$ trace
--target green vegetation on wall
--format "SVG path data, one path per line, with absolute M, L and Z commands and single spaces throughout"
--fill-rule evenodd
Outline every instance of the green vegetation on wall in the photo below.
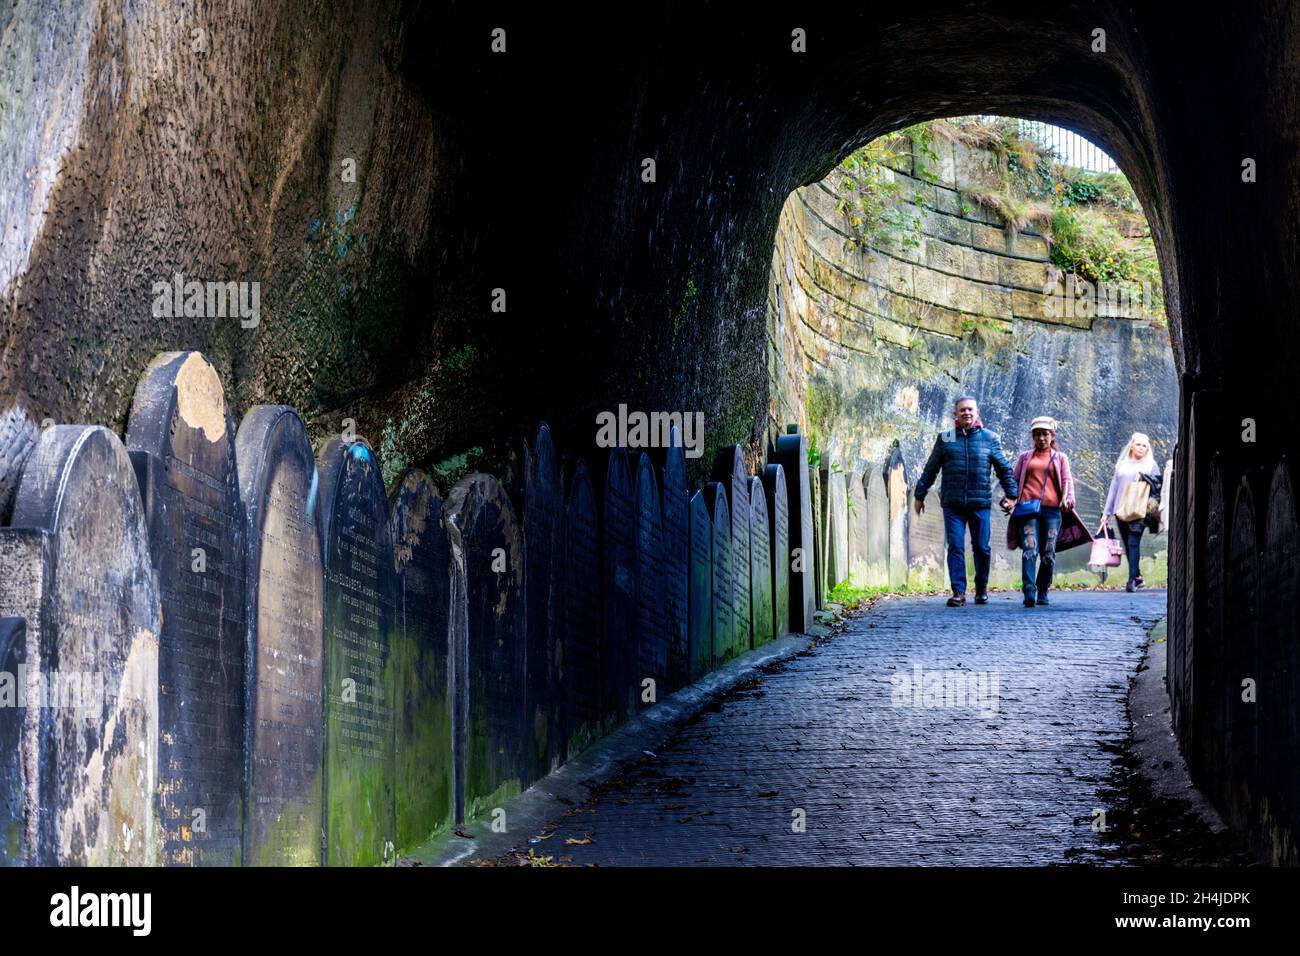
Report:
M 841 198 L 836 206 L 850 232 L 849 246 L 909 250 L 921 242 L 921 220 L 908 210 L 925 205 L 924 196 L 909 197 L 895 170 L 929 182 L 935 179 L 929 164 L 937 159 L 936 140 L 991 153 L 990 182 L 961 189 L 957 200 L 961 215 L 971 219 L 976 207 L 990 210 L 1012 232 L 1034 228 L 1049 240 L 1053 264 L 1063 272 L 1091 283 L 1147 285 L 1151 294 L 1149 308 L 1157 318 L 1164 318 L 1163 289 L 1153 239 L 1136 196 L 1123 174 L 1092 172 L 1065 165 L 1050 150 L 1021 135 L 1015 120 L 967 117 L 935 120 L 880 137 L 845 157 L 839 165 Z

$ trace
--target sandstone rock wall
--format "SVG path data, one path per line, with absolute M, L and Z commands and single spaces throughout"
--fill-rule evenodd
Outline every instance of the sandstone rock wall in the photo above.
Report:
M 1059 442 L 1071 460 L 1079 509 L 1094 528 L 1099 520 L 1115 460 L 1132 431 L 1147 431 L 1161 466 L 1170 458 L 1179 430 L 1177 381 L 1169 334 L 1162 317 L 1143 316 L 1139 303 L 1098 303 L 1092 316 L 1043 294 L 1061 275 L 1050 262 L 1048 237 L 1028 227 L 1019 233 L 1003 225 L 996 213 L 964 198 L 961 190 L 989 186 L 996 157 L 989 151 L 934 137 L 935 158 L 913 152 L 886 172 L 900 187 L 902 221 L 918 227 L 889 231 L 870 244 L 853 244 L 854 232 L 838 207 L 857 187 L 841 166 L 821 181 L 795 189 L 785 204 L 778 227 L 768 293 L 770 424 L 800 421 L 827 459 L 857 475 L 882 470 L 896 444 L 902 454 L 909 493 L 919 476 L 937 432 L 949 426 L 955 398 L 976 395 L 985 424 L 1000 434 L 1010 459 L 1030 447 L 1029 421 L 1044 413 L 1060 421 Z M 908 580 L 913 586 L 946 585 L 941 516 L 936 506 L 920 518 L 908 512 Z M 994 584 L 1015 584 L 1020 557 L 1003 546 L 1005 520 L 998 518 L 994 532 Z M 1167 535 L 1145 539 L 1147 582 L 1165 580 Z M 1058 567 L 1071 581 L 1095 582 L 1082 548 L 1062 555 Z

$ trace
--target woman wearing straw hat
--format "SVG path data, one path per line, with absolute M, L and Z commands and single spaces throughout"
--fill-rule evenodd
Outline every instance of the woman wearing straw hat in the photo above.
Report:
M 1075 504 L 1074 488 L 1068 457 L 1060 451 L 1057 441 L 1057 421 L 1049 416 L 1038 416 L 1031 423 L 1032 449 L 1021 454 L 1013 468 L 1020 493 L 1012 514 L 1008 535 L 1022 549 L 1022 586 L 1025 608 L 1049 604 L 1048 592 L 1052 583 L 1058 536 L 1061 530 L 1063 510 L 1073 515 Z
M 1117 461 L 1102 516 L 1101 529 L 1105 529 L 1110 517 L 1115 514 L 1126 486 L 1135 481 L 1142 480 L 1143 475 L 1150 476 L 1158 494 L 1160 469 L 1151 450 L 1149 437 L 1145 433 L 1134 432 Z M 1126 590 L 1130 592 L 1146 588 L 1139 568 L 1141 539 L 1144 527 L 1143 520 L 1126 521 L 1115 517 L 1128 558 L 1129 574 Z

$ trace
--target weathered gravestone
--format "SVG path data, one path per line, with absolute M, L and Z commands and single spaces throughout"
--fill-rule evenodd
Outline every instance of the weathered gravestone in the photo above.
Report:
M 828 474 L 827 489 L 828 536 L 828 571 L 827 584 L 828 590 L 848 579 L 848 509 L 845 477 L 842 471 L 833 470 Z
M 688 639 L 690 498 L 686 483 L 685 461 L 680 429 L 675 424 L 670 430 L 668 447 L 660 453 L 662 468 L 663 571 L 665 585 L 664 611 L 669 632 L 669 652 L 667 690 L 672 691 L 684 686 L 690 679 L 689 643 Z
M 888 584 L 893 587 L 905 585 L 908 580 L 907 526 L 908 518 L 909 491 L 902 454 L 896 443 L 885 465 L 885 480 L 889 519 Z
M 817 471 L 812 474 L 812 493 L 814 516 L 814 529 L 816 560 L 815 565 L 816 593 L 817 609 L 824 609 L 825 598 L 830 587 L 828 580 L 829 574 L 830 525 L 828 508 L 829 498 L 828 493 L 829 475 L 827 471 Z
M 442 522 L 443 502 L 437 488 L 421 470 L 407 471 L 393 499 L 390 520 L 397 585 L 396 617 L 390 638 L 394 680 L 394 743 L 397 847 L 399 851 L 411 848 L 450 823 L 452 812 L 451 704 L 448 636 L 448 590 L 449 554 L 446 531 Z
M 635 575 L 635 519 L 633 494 L 626 450 L 615 448 L 609 454 L 604 494 L 604 552 L 603 556 L 604 604 L 602 659 L 603 666 L 604 700 L 603 728 L 606 733 L 637 710 L 637 617 Z
M 714 613 L 714 583 L 712 557 L 713 525 L 703 492 L 697 491 L 690 497 L 689 526 L 688 633 L 689 681 L 696 681 L 714 667 L 712 638 Z
M 598 556 L 598 535 L 595 497 L 586 465 L 578 461 L 570 481 L 565 511 L 563 563 L 563 626 L 560 665 L 562 687 L 565 759 L 575 756 L 600 737 L 603 696 L 601 645 L 600 563 Z
M 883 471 L 878 467 L 870 466 L 865 473 L 867 518 L 866 525 L 868 566 L 864 584 L 873 587 L 884 587 L 889 583 L 888 567 L 890 540 L 890 523 L 889 504 Z
M 336 435 L 325 442 L 319 454 L 320 523 L 325 576 L 325 741 L 325 789 L 326 865 L 372 865 L 395 861 L 394 677 L 390 638 L 395 613 L 396 575 L 386 495 L 378 459 L 364 439 L 348 441 Z
M 749 482 L 750 567 L 749 572 L 751 583 L 751 627 L 753 646 L 757 647 L 773 639 L 774 626 L 771 549 L 771 528 L 762 479 L 753 476 Z
M 541 424 L 531 447 L 524 448 L 523 524 L 526 624 L 526 685 L 524 689 L 527 736 L 525 746 L 525 783 L 530 783 L 556 769 L 562 758 L 559 697 L 559 543 L 563 505 L 558 464 L 549 426 Z
M 524 687 L 526 676 L 523 549 L 521 533 L 507 495 L 494 477 L 474 472 L 457 483 L 444 505 L 444 524 L 448 533 L 451 564 L 450 628 L 455 694 L 453 705 L 453 749 L 456 819 L 460 823 L 495 808 L 524 787 Z
M 856 586 L 866 586 L 870 568 L 869 544 L 870 540 L 867 519 L 867 505 L 862 477 L 857 473 L 851 472 L 846 475 L 845 482 L 848 507 L 848 574 Z
M 906 522 L 906 582 L 918 586 L 931 586 L 944 587 L 948 584 L 946 538 L 941 500 L 943 481 L 940 473 L 927 495 L 925 512 L 919 516 L 909 510 L 908 489 L 903 485 L 905 500 L 903 508 Z M 1006 556 L 1004 527 L 1000 532 L 996 530 L 990 536 L 995 558 Z M 968 547 L 966 555 L 973 555 Z
M 733 657 L 751 648 L 751 610 L 750 577 L 747 571 L 750 559 L 749 477 L 745 466 L 742 448 L 738 444 L 719 449 L 715 461 L 713 478 L 725 488 L 730 507 L 729 519 L 731 536 L 732 583 L 733 593 L 733 635 L 728 657 Z
M 18 610 L 27 622 L 24 743 L 28 756 L 27 799 L 40 810 L 27 821 L 25 859 L 40 865 L 156 865 L 161 862 L 161 834 L 157 819 L 159 598 L 138 486 L 128 454 L 116 435 L 101 426 L 52 426 L 43 431 L 25 467 L 15 500 L 11 528 L 3 529 L 0 547 L 0 615 L 13 617 Z
M 704 503 L 712 522 L 711 558 L 712 568 L 712 652 L 713 668 L 734 657 L 736 642 L 735 603 L 733 595 L 734 568 L 730 522 L 730 511 L 724 485 L 710 481 L 703 486 Z
M 653 462 L 647 454 L 638 455 L 636 487 L 636 555 L 637 634 L 637 665 L 636 688 L 640 705 L 644 706 L 655 702 L 661 693 L 666 693 L 668 685 L 669 633 L 666 611 L 662 528 L 659 490 Z
M 153 360 L 136 389 L 126 442 L 140 485 L 163 608 L 158 667 L 159 749 L 158 805 L 164 865 L 239 865 L 241 858 L 244 754 L 244 519 L 235 458 L 235 435 L 217 372 L 198 352 L 170 352 Z
M 790 553 L 784 557 L 789 573 L 790 603 L 790 629 L 796 632 L 805 632 L 812 624 L 816 605 L 814 567 L 814 528 L 807 440 L 794 425 L 789 425 L 787 434 L 777 438 L 774 460 L 782 468 L 789 505 L 789 533 Z
M 319 865 L 322 858 L 323 808 L 323 571 L 318 520 L 317 468 L 304 423 L 291 407 L 265 405 L 252 408 L 242 421 L 236 437 L 236 454 L 246 523 L 245 646 L 246 791 L 243 859 L 246 865 Z
M 770 464 L 765 467 L 763 475 L 764 494 L 771 534 L 770 547 L 773 606 L 773 638 L 781 638 L 790 632 L 790 612 L 789 509 L 783 469 L 780 465 Z
M 4 617 L 0 619 L 0 867 L 23 864 L 25 815 L 24 800 L 24 778 L 20 751 L 25 710 L 18 707 L 18 690 L 20 683 L 25 681 L 26 643 L 26 630 L 24 618 Z

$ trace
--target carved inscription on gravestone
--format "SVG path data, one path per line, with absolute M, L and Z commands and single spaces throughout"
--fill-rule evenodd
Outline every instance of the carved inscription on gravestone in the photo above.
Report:
M 688 640 L 690 667 L 689 676 L 691 681 L 697 680 L 714 667 L 712 636 L 714 611 L 714 582 L 712 558 L 713 525 L 703 492 L 697 491 L 691 496 L 689 513 L 690 527 L 690 547 L 688 609 Z
M 750 554 L 749 476 L 746 470 L 741 446 L 733 445 L 720 450 L 715 461 L 713 479 L 725 487 L 730 509 L 729 520 L 731 536 L 732 588 L 732 608 L 733 632 L 728 657 L 733 657 L 751 648 L 751 603 L 749 566 Z
M 766 504 L 771 530 L 771 568 L 773 603 L 774 637 L 779 638 L 790 632 L 790 606 L 789 539 L 789 510 L 783 468 L 776 464 L 768 464 L 764 470 L 763 477 Z
M 712 623 L 712 654 L 715 667 L 734 656 L 736 627 L 734 617 L 732 536 L 730 526 L 730 512 L 725 488 L 720 483 L 710 482 L 703 485 L 704 502 L 712 518 L 712 534 L 711 549 L 713 606 Z
M 326 863 L 330 865 L 372 865 L 395 861 L 396 838 L 393 733 L 393 681 L 390 633 L 395 612 L 396 579 L 386 500 L 378 460 L 364 439 L 349 442 L 337 436 L 328 440 L 319 454 L 321 522 L 325 575 L 325 767 Z
M 771 537 L 766 500 L 761 479 L 752 476 L 749 483 L 750 566 L 748 570 L 751 581 L 751 630 L 755 647 L 772 640 L 773 635 L 773 602 L 771 552 L 770 545 Z
M 198 352 L 171 352 L 155 358 L 140 381 L 133 401 L 126 443 L 140 483 L 162 602 L 162 628 L 159 652 L 159 766 L 158 799 L 165 865 L 239 865 L 243 809 L 244 529 L 235 458 L 235 437 L 217 372 Z
M 245 747 L 247 767 L 243 858 L 245 865 L 319 865 L 322 855 L 323 797 L 323 572 L 318 523 L 318 475 L 303 420 L 288 406 L 255 406 L 244 418 L 236 436 L 236 454 L 246 521 L 245 640 Z
M 38 702 L 24 729 L 26 747 L 36 762 L 34 803 L 41 809 L 35 827 L 28 830 L 29 861 L 44 865 L 157 865 L 161 860 L 156 798 L 158 763 L 158 720 L 157 715 L 159 600 L 137 482 L 127 453 L 116 435 L 102 427 L 52 426 L 43 431 L 24 469 L 12 517 L 13 528 L 38 530 L 48 536 L 49 569 L 43 574 L 47 589 L 36 633 L 37 668 L 28 667 L 27 705 Z
M 490 475 L 473 473 L 460 480 L 450 493 L 443 510 L 449 545 L 451 594 L 449 617 L 456 694 L 453 705 L 453 751 L 456 816 L 458 822 L 481 815 L 523 788 L 524 697 L 525 663 L 523 544 L 514 511 L 502 486 Z
M 407 471 L 393 499 L 391 522 L 397 585 L 396 617 L 390 638 L 394 678 L 394 752 L 397 797 L 396 820 L 399 852 L 416 845 L 451 822 L 452 804 L 451 707 L 448 640 L 448 543 L 442 520 L 443 503 L 436 487 L 421 470 Z

